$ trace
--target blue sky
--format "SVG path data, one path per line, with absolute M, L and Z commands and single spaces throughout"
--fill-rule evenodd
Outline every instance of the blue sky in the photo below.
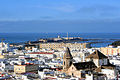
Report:
M 116 33 L 120 32 L 118 31 L 120 23 L 119 24 L 120 14 L 120 0 L 0 0 L 0 28 L 1 26 L 0 32 L 85 32 L 92 32 L 91 29 L 92 27 L 94 30 L 94 32 L 105 32 L 109 33 L 113 32 Z M 99 27 L 101 27 L 100 25 L 104 26 L 105 30 L 104 30 Z M 112 31 L 115 27 L 116 29 L 117 30 Z M 57 28 L 57 27 L 61 27 L 62 28 Z M 114 26 L 114 28 L 113 28 L 112 26 Z M 43 28 L 44 26 L 45 28 L 45 29 Z M 109 30 L 106 29 L 110 28 L 109 29 Z

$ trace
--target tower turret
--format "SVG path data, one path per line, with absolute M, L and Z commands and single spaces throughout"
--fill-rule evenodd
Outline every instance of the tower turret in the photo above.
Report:
M 70 49 L 67 47 L 63 57 L 63 69 L 67 69 L 71 66 L 73 57 L 72 56 L 70 52 Z

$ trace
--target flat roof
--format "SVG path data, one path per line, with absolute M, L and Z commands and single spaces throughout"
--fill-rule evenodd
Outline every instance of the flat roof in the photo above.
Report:
M 30 53 L 27 54 L 52 54 L 54 53 L 44 52 L 34 52 Z

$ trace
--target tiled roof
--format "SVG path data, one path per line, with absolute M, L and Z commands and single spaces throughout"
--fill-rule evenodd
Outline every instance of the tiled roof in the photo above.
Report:
M 106 65 L 102 65 L 103 68 L 110 69 L 114 69 L 116 66 L 110 63 L 110 62 Z
M 42 52 L 33 52 L 31 53 L 28 54 L 52 54 L 54 53 Z
M 111 69 L 111 70 L 115 69 L 116 66 L 110 63 L 106 64 L 108 65 L 103 65 L 95 69 L 95 71 L 100 72 L 101 72 L 102 69 Z
M 95 51 L 95 52 L 86 57 L 87 58 L 88 58 L 98 59 L 109 58 L 106 56 L 98 50 Z
M 89 61 L 91 62 L 85 62 L 73 63 L 73 64 L 76 68 L 77 70 L 84 69 L 93 69 L 97 68 L 94 63 L 95 62 Z
M 101 66 L 95 69 L 96 72 L 101 72 L 101 68 L 102 70 Z

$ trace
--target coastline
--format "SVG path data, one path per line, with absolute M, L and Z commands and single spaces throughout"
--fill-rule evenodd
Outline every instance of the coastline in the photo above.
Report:
M 115 41 L 120 40 L 120 33 L 113 33 L 107 34 L 109 33 L 105 34 L 107 33 L 69 33 L 69 37 L 82 37 L 82 38 L 87 40 L 83 41 L 73 41 L 76 42 L 81 43 L 85 42 L 89 42 L 93 44 L 91 45 L 94 47 L 104 47 L 108 45 L 109 44 L 110 44 Z M 7 43 L 24 43 L 30 41 L 36 41 L 40 39 L 41 38 L 57 38 L 59 34 L 60 37 L 66 37 L 66 33 L 58 33 L 60 34 L 56 33 L 0 33 L 0 39 L 4 38 L 6 40 L 3 40 Z

